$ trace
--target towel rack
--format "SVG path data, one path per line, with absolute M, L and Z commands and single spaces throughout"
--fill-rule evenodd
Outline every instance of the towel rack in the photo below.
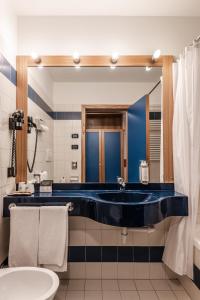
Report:
M 74 204 L 71 202 L 65 203 L 66 206 L 69 206 L 68 211 L 70 212 L 74 210 Z M 13 203 L 9 204 L 8 209 L 9 207 L 9 210 L 12 208 L 17 206 L 16 203 Z M 20 206 L 30 206 L 25 203 L 20 203 Z M 43 206 L 42 203 L 41 205 L 37 205 L 39 206 Z

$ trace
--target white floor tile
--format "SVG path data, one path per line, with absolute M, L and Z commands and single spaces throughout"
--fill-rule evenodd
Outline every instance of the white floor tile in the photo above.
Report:
M 83 300 L 101 300 L 103 299 L 103 295 L 102 292 L 98 291 L 85 291 L 85 299 Z
M 85 280 L 69 280 L 69 281 L 67 289 L 69 291 L 84 291 L 85 287 Z
M 149 291 L 153 290 L 152 284 L 151 284 L 150 280 L 135 280 L 135 282 L 137 290 L 142 291 Z
M 175 280 L 177 279 L 173 280 L 170 280 L 168 281 L 169 285 L 173 291 L 184 291 L 184 289 L 180 282 L 178 281 L 180 280 Z
M 156 291 L 156 292 L 158 296 L 159 300 L 177 300 L 176 296 L 175 295 L 172 291 Z
M 76 291 L 68 291 L 66 296 L 66 300 L 84 300 L 84 292 Z
M 66 298 L 66 292 L 64 291 L 58 291 L 56 295 L 54 300 L 65 300 Z
M 170 291 L 171 289 L 167 280 L 151 280 L 151 283 L 154 289 L 154 290 L 159 291 Z
M 136 288 L 135 284 L 133 280 L 118 280 L 119 289 L 123 291 L 129 291 L 136 290 Z
M 138 291 L 140 298 L 140 300 L 158 300 L 158 295 L 157 297 L 156 292 L 152 291 Z
M 103 300 L 121 300 L 121 296 L 120 292 L 116 291 L 103 291 Z
M 184 291 L 174 291 L 174 293 L 176 296 L 178 300 L 191 300 L 191 299 L 188 294 Z
M 141 299 L 139 297 L 139 295 L 137 291 L 121 291 L 121 299 L 124 300 L 137 300 Z
M 102 287 L 101 280 L 86 280 L 85 285 L 85 291 L 101 291 L 102 289 Z
M 102 290 L 105 291 L 117 291 L 119 290 L 118 281 L 116 280 L 102 280 Z

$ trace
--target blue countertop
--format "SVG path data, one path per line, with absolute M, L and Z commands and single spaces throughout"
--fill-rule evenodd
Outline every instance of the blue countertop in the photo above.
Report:
M 54 205 L 63 205 L 68 202 L 73 202 L 74 208 L 70 215 L 77 216 L 82 216 L 90 218 L 98 222 L 115 226 L 128 227 L 137 227 L 150 226 L 157 223 L 170 216 L 188 216 L 188 199 L 185 195 L 175 192 L 172 184 L 150 184 L 146 186 L 142 186 L 141 184 L 127 184 L 127 187 L 125 191 L 119 191 L 119 186 L 115 184 L 53 184 L 53 193 L 41 193 L 37 192 L 30 196 L 8 196 L 4 197 L 4 202 L 3 217 L 9 217 L 9 204 L 14 203 L 18 206 L 31 206 Z M 39 189 L 36 185 L 36 191 Z

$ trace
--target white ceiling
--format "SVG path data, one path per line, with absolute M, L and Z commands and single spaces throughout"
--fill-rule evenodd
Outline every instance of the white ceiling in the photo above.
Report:
M 153 68 L 150 72 L 146 72 L 144 67 L 118 67 L 112 70 L 108 67 L 83 67 L 79 69 L 72 67 L 47 67 L 42 69 L 38 69 L 38 72 L 48 72 L 48 73 L 54 82 L 153 82 L 157 83 L 159 81 L 162 74 L 162 69 L 157 67 Z
M 90 15 L 99 16 L 200 16 L 200 0 L 10 0 L 14 9 L 17 15 L 42 16 L 40 15 L 49 16 L 57 16 L 61 15 L 70 16 L 92 16 Z

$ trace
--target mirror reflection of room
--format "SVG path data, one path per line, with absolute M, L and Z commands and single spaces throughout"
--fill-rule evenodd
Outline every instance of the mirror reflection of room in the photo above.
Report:
M 161 145 L 161 83 L 162 69 L 157 67 L 147 70 L 143 67 L 118 67 L 114 69 L 107 67 L 83 67 L 79 68 L 71 67 L 29 67 L 28 72 L 28 114 L 30 123 L 28 134 L 28 178 L 38 180 L 51 179 L 55 182 L 117 182 L 117 177 L 122 177 L 127 182 L 139 182 L 139 166 L 142 160 L 147 161 L 149 168 L 149 182 L 162 182 Z

